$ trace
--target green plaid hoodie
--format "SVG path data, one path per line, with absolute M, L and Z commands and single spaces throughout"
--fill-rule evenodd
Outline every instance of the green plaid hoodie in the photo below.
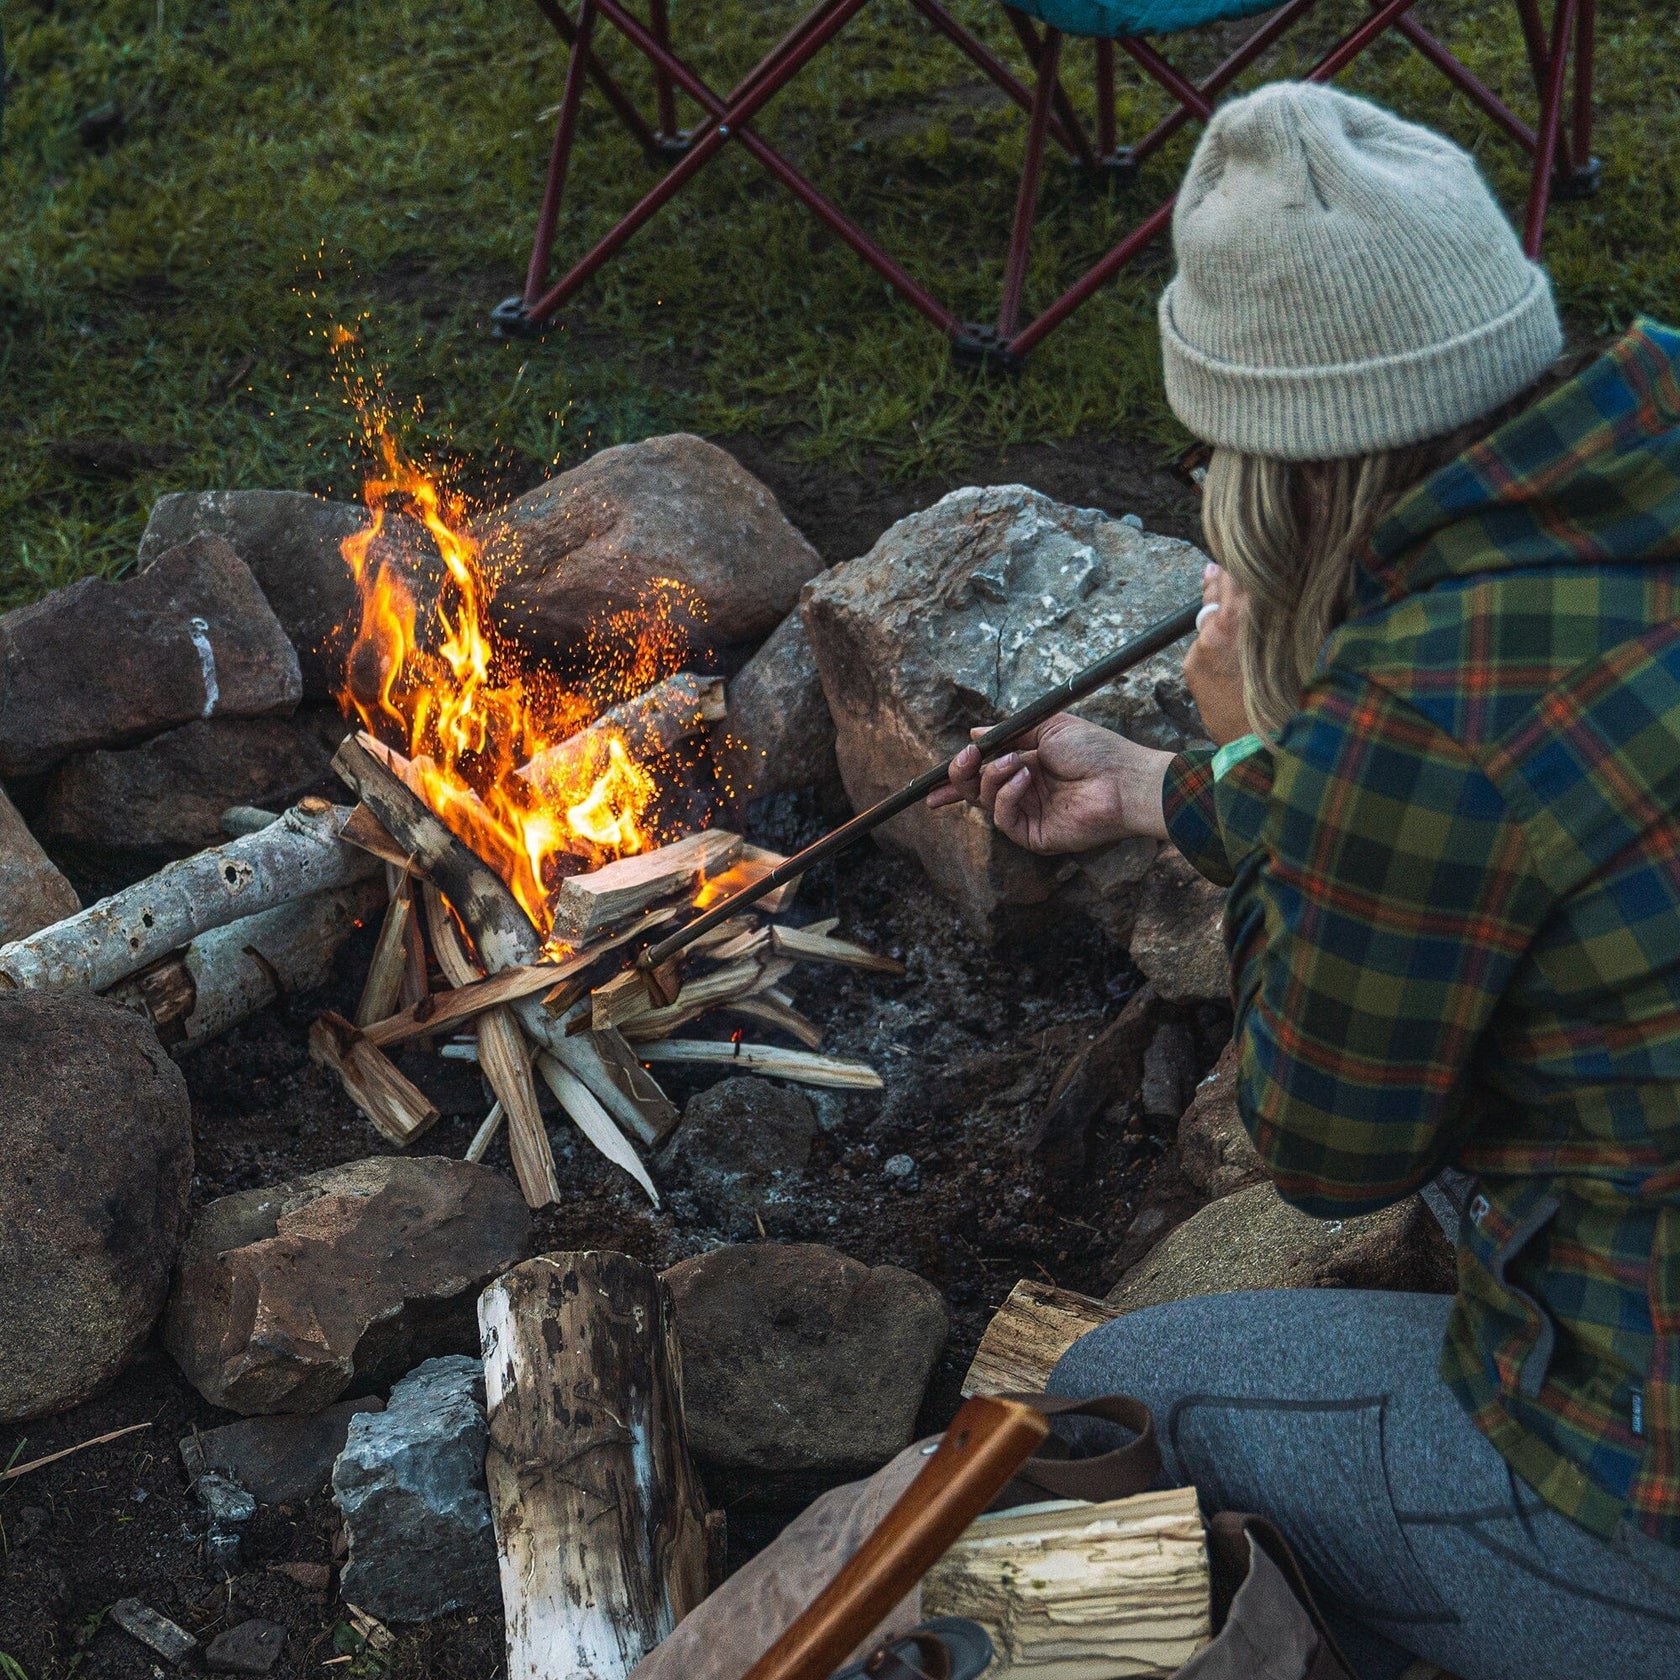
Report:
M 1603 358 L 1404 495 L 1375 532 L 1362 562 L 1353 616 L 1330 637 L 1299 710 L 1270 747 L 1255 738 L 1174 760 L 1164 803 L 1173 842 L 1207 877 L 1227 886 L 1243 1117 L 1283 1196 L 1320 1217 L 1373 1211 L 1418 1189 L 1447 1164 L 1477 1179 L 1459 1238 L 1459 1286 L 1441 1369 L 1471 1415 L 1519 1475 L 1553 1506 L 1606 1537 L 1621 1527 L 1680 1546 L 1680 333 L 1643 319 Z

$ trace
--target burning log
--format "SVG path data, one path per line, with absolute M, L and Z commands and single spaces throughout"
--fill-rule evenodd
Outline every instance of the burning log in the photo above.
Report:
M 578 949 L 589 945 L 615 923 L 663 897 L 687 891 L 734 865 L 743 853 L 740 837 L 714 828 L 697 833 L 662 848 L 622 858 L 589 873 L 568 877 L 562 882 L 554 902 L 554 936 Z
M 781 853 L 744 843 L 740 860 L 726 871 L 708 879 L 706 898 L 712 901 L 720 900 L 761 880 L 786 859 Z M 756 901 L 755 908 L 773 916 L 787 909 L 799 888 L 801 877 L 795 876 L 770 891 Z
M 1042 1391 L 1056 1362 L 1080 1336 L 1113 1320 L 1117 1312 L 1100 1300 L 1033 1280 L 1021 1280 L 988 1324 L 963 1382 L 963 1396 Z
M 182 952 L 110 988 L 109 997 L 147 1013 L 170 1053 L 179 1055 L 226 1031 L 284 994 L 311 989 L 324 981 L 339 950 L 357 927 L 377 910 L 380 893 L 376 882 L 365 881 L 333 891 L 315 894 L 201 934 Z
M 405 1148 L 439 1120 L 439 1110 L 352 1023 L 329 1011 L 315 1020 L 309 1034 L 310 1058 L 335 1073 L 349 1096 L 386 1140 Z
M 705 1499 L 689 1459 L 681 1396 L 680 1361 L 668 1290 L 656 1273 L 621 1254 L 592 1252 L 545 1255 L 515 1267 L 489 1286 L 479 1299 L 490 1442 L 485 1468 L 500 1556 L 508 1680 L 621 1680 L 707 1593 Z
M 795 1050 L 747 1043 L 671 1039 L 641 1044 L 638 1052 L 645 1061 L 657 1062 L 714 1064 L 814 1086 L 853 1089 L 883 1089 L 881 1075 L 866 1064 L 847 1062 Z
M 621 704 L 608 708 L 582 731 L 544 750 L 516 773 L 539 792 L 570 801 L 588 784 L 616 734 L 634 759 L 658 757 L 727 715 L 724 680 L 680 672 Z
M 319 800 L 307 800 L 261 830 L 165 866 L 153 876 L 47 928 L 0 948 L 0 984 L 22 989 L 109 989 L 211 930 L 307 896 L 349 886 L 378 873 L 376 861 L 340 839 L 348 811 Z

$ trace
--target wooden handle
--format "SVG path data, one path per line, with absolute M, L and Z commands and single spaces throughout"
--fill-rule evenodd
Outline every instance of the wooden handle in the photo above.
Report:
M 747 1673 L 743 1680 L 827 1680 L 850 1651 L 926 1573 L 1014 1474 L 1046 1436 L 1049 1424 L 1039 1412 L 1021 1403 L 982 1397 L 968 1400 L 958 1412 L 937 1450 L 876 1530 L 797 1619 Z

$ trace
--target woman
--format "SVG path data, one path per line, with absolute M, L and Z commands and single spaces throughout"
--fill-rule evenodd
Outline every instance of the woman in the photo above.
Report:
M 1037 852 L 1075 852 L 1133 834 L 1168 839 L 1208 877 L 1227 886 L 1242 1116 L 1283 1197 L 1323 1218 L 1371 1213 L 1454 1167 L 1473 1177 L 1459 1231 L 1456 1298 L 1350 1291 L 1255 1292 L 1194 1299 L 1127 1316 L 1079 1341 L 1055 1371 L 1059 1392 L 1131 1391 L 1153 1404 L 1172 1472 L 1217 1507 L 1269 1514 L 1299 1548 L 1363 1677 L 1397 1675 L 1417 1656 L 1472 1680 L 1680 1677 L 1680 335 L 1645 321 L 1572 380 L 1549 374 L 1562 342 L 1546 275 L 1527 261 L 1469 157 L 1444 139 L 1331 89 L 1284 83 L 1222 108 L 1197 149 L 1174 219 L 1177 272 L 1159 306 L 1168 398 L 1181 421 L 1215 446 L 1205 485 L 1206 602 L 1185 672 L 1216 750 L 1161 754 L 1066 715 L 984 770 L 970 747 L 933 803 L 977 802 L 1008 837 Z

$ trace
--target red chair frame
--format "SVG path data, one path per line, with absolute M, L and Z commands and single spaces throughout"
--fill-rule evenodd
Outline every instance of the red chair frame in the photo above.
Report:
M 1028 144 L 1006 260 L 1002 301 L 995 327 L 967 324 L 916 280 L 754 130 L 752 120 L 849 22 L 867 0 L 822 0 L 725 96 L 715 91 L 676 54 L 671 44 L 666 0 L 649 0 L 646 25 L 629 11 L 625 0 L 580 0 L 574 19 L 558 0 L 535 0 L 570 52 L 525 288 L 492 312 L 499 331 L 535 331 L 730 141 L 736 142 L 950 339 L 958 356 L 1011 369 L 1169 225 L 1176 196 L 1168 198 L 1042 313 L 1020 325 L 1025 276 L 1045 154 L 1052 140 L 1081 168 L 1133 171 L 1187 122 L 1209 118 L 1218 95 L 1320 1 L 1290 0 L 1199 83 L 1192 83 L 1144 39 L 1096 40 L 1097 119 L 1095 136 L 1087 133 L 1059 76 L 1063 36 L 1008 8 L 1012 28 L 1034 68 L 1031 89 L 936 0 L 908 1 L 1028 115 Z M 1556 0 L 1548 32 L 1537 0 L 1515 0 L 1540 107 L 1538 125 L 1529 126 L 1409 15 L 1417 0 L 1367 0 L 1372 10 L 1320 58 L 1306 79 L 1327 82 L 1389 29 L 1400 34 L 1534 158 L 1523 246 L 1537 256 L 1550 198 L 1588 193 L 1597 183 L 1597 164 L 1591 157 L 1594 0 Z M 619 222 L 551 284 L 547 281 L 586 82 L 593 84 L 650 157 L 667 163 L 662 177 Z M 1116 146 L 1115 45 L 1177 102 L 1175 110 L 1130 147 Z M 597 23 L 604 19 L 651 62 L 656 116 L 650 122 L 606 69 L 592 46 Z M 677 129 L 676 94 L 700 106 L 703 120 L 689 133 Z M 1571 59 L 1574 65 L 1573 106 L 1568 134 L 1563 121 Z

